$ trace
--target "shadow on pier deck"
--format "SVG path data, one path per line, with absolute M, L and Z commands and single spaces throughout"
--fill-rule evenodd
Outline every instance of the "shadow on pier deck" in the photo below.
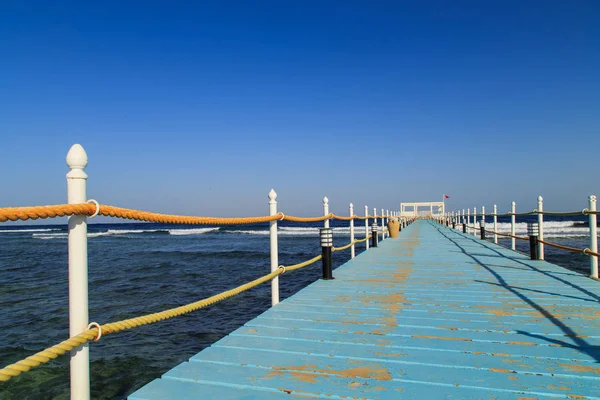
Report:
M 133 394 L 129 399 L 238 399 L 287 397 L 310 398 L 436 399 L 445 398 L 600 398 L 600 284 L 581 275 L 543 261 L 531 261 L 525 256 L 428 221 L 417 221 L 402 232 L 399 239 L 388 239 L 337 269 L 334 281 L 318 281 L 263 314 Z

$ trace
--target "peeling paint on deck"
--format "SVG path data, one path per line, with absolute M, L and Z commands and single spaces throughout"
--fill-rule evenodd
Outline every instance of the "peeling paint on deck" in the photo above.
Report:
M 487 398 L 540 399 L 545 398 L 600 399 L 600 283 L 543 261 L 531 261 L 522 255 L 428 221 L 418 221 L 402 231 L 398 239 L 385 239 L 378 247 L 361 254 L 334 271 L 335 281 L 317 281 L 178 366 L 129 397 L 136 400 L 202 398 L 234 399 L 300 398 L 359 398 L 382 399 Z

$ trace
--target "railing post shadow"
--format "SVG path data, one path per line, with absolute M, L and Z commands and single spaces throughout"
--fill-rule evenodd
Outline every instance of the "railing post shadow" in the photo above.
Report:
M 271 272 L 273 272 L 278 269 L 279 265 L 278 260 L 278 224 L 276 220 L 274 221 L 270 221 L 270 250 Z M 279 303 L 279 277 L 277 276 L 271 280 L 272 302 L 272 307 Z M 272 188 L 268 195 L 269 203 L 270 216 L 277 215 L 277 194 Z
M 68 264 L 69 286 L 69 336 L 73 337 L 87 330 L 88 324 L 88 265 L 87 242 L 87 217 L 83 215 L 71 215 L 68 220 Z M 88 177 L 84 170 L 88 163 L 87 154 L 81 145 L 75 144 L 70 149 L 66 157 L 66 162 L 70 169 L 66 176 L 67 180 L 68 204 L 81 204 L 87 202 L 86 183 Z M 87 343 L 70 351 L 70 387 L 71 399 L 86 400 L 90 398 L 89 357 L 89 347 Z

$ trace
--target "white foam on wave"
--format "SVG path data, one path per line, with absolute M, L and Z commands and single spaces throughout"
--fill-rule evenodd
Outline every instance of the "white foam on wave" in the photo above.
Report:
M 38 229 L 28 229 L 8 230 L 0 230 L 0 233 L 22 233 L 41 232 L 60 231 L 60 229 L 46 228 L 42 229 L 42 228 Z
M 211 232 L 217 231 L 221 228 L 217 227 L 214 227 L 216 228 L 203 228 L 181 229 L 172 229 L 168 230 L 169 234 L 172 235 L 194 235 L 203 234 Z
M 87 237 L 90 238 L 119 235 L 134 234 L 150 233 L 154 232 L 158 232 L 161 230 L 156 230 L 128 229 L 110 229 L 104 232 L 88 232 Z M 31 237 L 38 239 L 42 239 L 46 240 L 51 239 L 59 239 L 68 237 L 68 232 L 61 232 L 59 233 L 33 233 Z
M 278 235 L 289 236 L 318 236 L 320 227 L 278 227 Z M 269 230 L 234 230 L 227 233 L 256 235 L 269 235 Z M 350 235 L 350 227 L 334 227 L 333 230 L 334 234 Z M 355 227 L 355 235 L 364 234 L 366 228 L 358 226 L 360 227 Z M 379 231 L 381 231 L 381 227 L 379 227 Z
M 579 221 L 544 221 L 544 237 L 589 237 L 589 228 L 581 226 L 572 226 L 576 223 L 582 223 Z M 515 225 L 516 235 L 526 236 L 527 232 L 527 223 L 523 222 L 517 222 Z M 511 224 L 508 222 L 497 223 L 498 228 L 497 232 L 507 234 L 509 234 L 511 230 Z M 486 230 L 494 230 L 494 226 L 493 222 L 486 221 Z

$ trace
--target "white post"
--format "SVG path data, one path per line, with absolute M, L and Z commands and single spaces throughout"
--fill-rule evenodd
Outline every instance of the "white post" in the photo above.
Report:
M 470 208 L 467 208 L 467 234 L 470 233 Z
M 516 216 L 514 215 L 516 212 L 516 204 L 513 200 L 511 210 L 511 235 L 514 236 L 516 235 Z M 513 236 L 511 239 L 511 248 L 512 250 L 516 250 L 516 240 Z
M 87 245 L 87 216 L 73 215 L 68 218 L 69 309 L 69 333 L 71 337 L 79 334 L 86 330 L 88 325 L 88 268 Z M 81 145 L 75 144 L 70 149 L 66 157 L 66 162 L 70 169 L 66 176 L 67 180 L 68 204 L 81 204 L 87 202 L 86 187 L 87 174 L 83 171 L 88 163 L 87 154 Z M 70 354 L 70 395 L 72 400 L 85 400 L 90 399 L 89 358 L 89 347 L 87 343 L 72 350 Z
M 384 209 L 381 209 L 381 217 L 382 235 L 382 240 L 385 239 L 385 230 L 384 213 Z
M 590 239 L 590 251 L 598 253 L 597 226 L 597 218 L 596 214 L 591 214 L 590 212 L 589 217 Z M 598 279 L 598 257 L 590 254 L 590 275 L 594 278 Z M 595 195 L 591 195 L 589 198 L 589 211 L 595 212 L 597 204 L 597 199 Z
M 329 198 L 325 197 L 323 199 L 323 205 L 324 215 L 328 215 L 329 213 L 329 208 L 328 199 Z M 329 223 L 329 219 L 326 219 L 324 222 L 324 228 L 328 228 L 330 227 Z
M 475 206 L 473 209 L 473 227 L 474 225 L 473 234 L 475 236 L 477 236 L 477 228 L 476 230 L 477 220 L 476 218 L 477 214 L 477 210 Z
M 462 223 L 464 224 L 466 222 L 465 215 L 465 209 L 462 209 Z
M 497 205 L 494 205 L 494 215 L 493 219 L 494 225 L 494 232 L 497 232 L 498 231 L 497 220 Z M 498 235 L 495 233 L 494 234 L 494 243 L 497 244 L 498 242 Z
M 350 203 L 349 208 L 350 217 L 352 218 L 350 221 L 350 242 L 354 242 L 354 221 L 353 216 L 354 218 L 354 210 L 353 205 L 354 204 Z M 353 243 L 351 247 L 351 258 L 355 258 L 355 247 L 354 243 Z
M 540 240 L 544 240 L 544 225 L 543 214 L 539 213 L 538 214 L 538 230 L 539 228 L 538 239 Z M 538 256 L 540 260 L 544 260 L 544 244 L 538 241 Z M 539 195 L 538 200 L 538 206 L 537 210 L 540 212 L 544 211 L 543 210 L 543 197 Z
M 365 240 L 366 246 L 366 250 L 370 249 L 369 248 L 369 242 L 368 238 L 369 234 L 368 225 L 369 223 L 368 207 L 366 204 L 364 208 L 365 210 L 365 234 L 366 242 Z
M 270 249 L 271 269 L 271 273 L 279 268 L 278 258 L 278 225 L 276 220 L 270 222 Z M 272 298 L 272 307 L 279 303 L 279 276 L 273 278 L 271 282 Z M 276 202 L 277 194 L 272 188 L 268 194 L 269 202 L 270 216 L 277 214 L 277 200 Z

